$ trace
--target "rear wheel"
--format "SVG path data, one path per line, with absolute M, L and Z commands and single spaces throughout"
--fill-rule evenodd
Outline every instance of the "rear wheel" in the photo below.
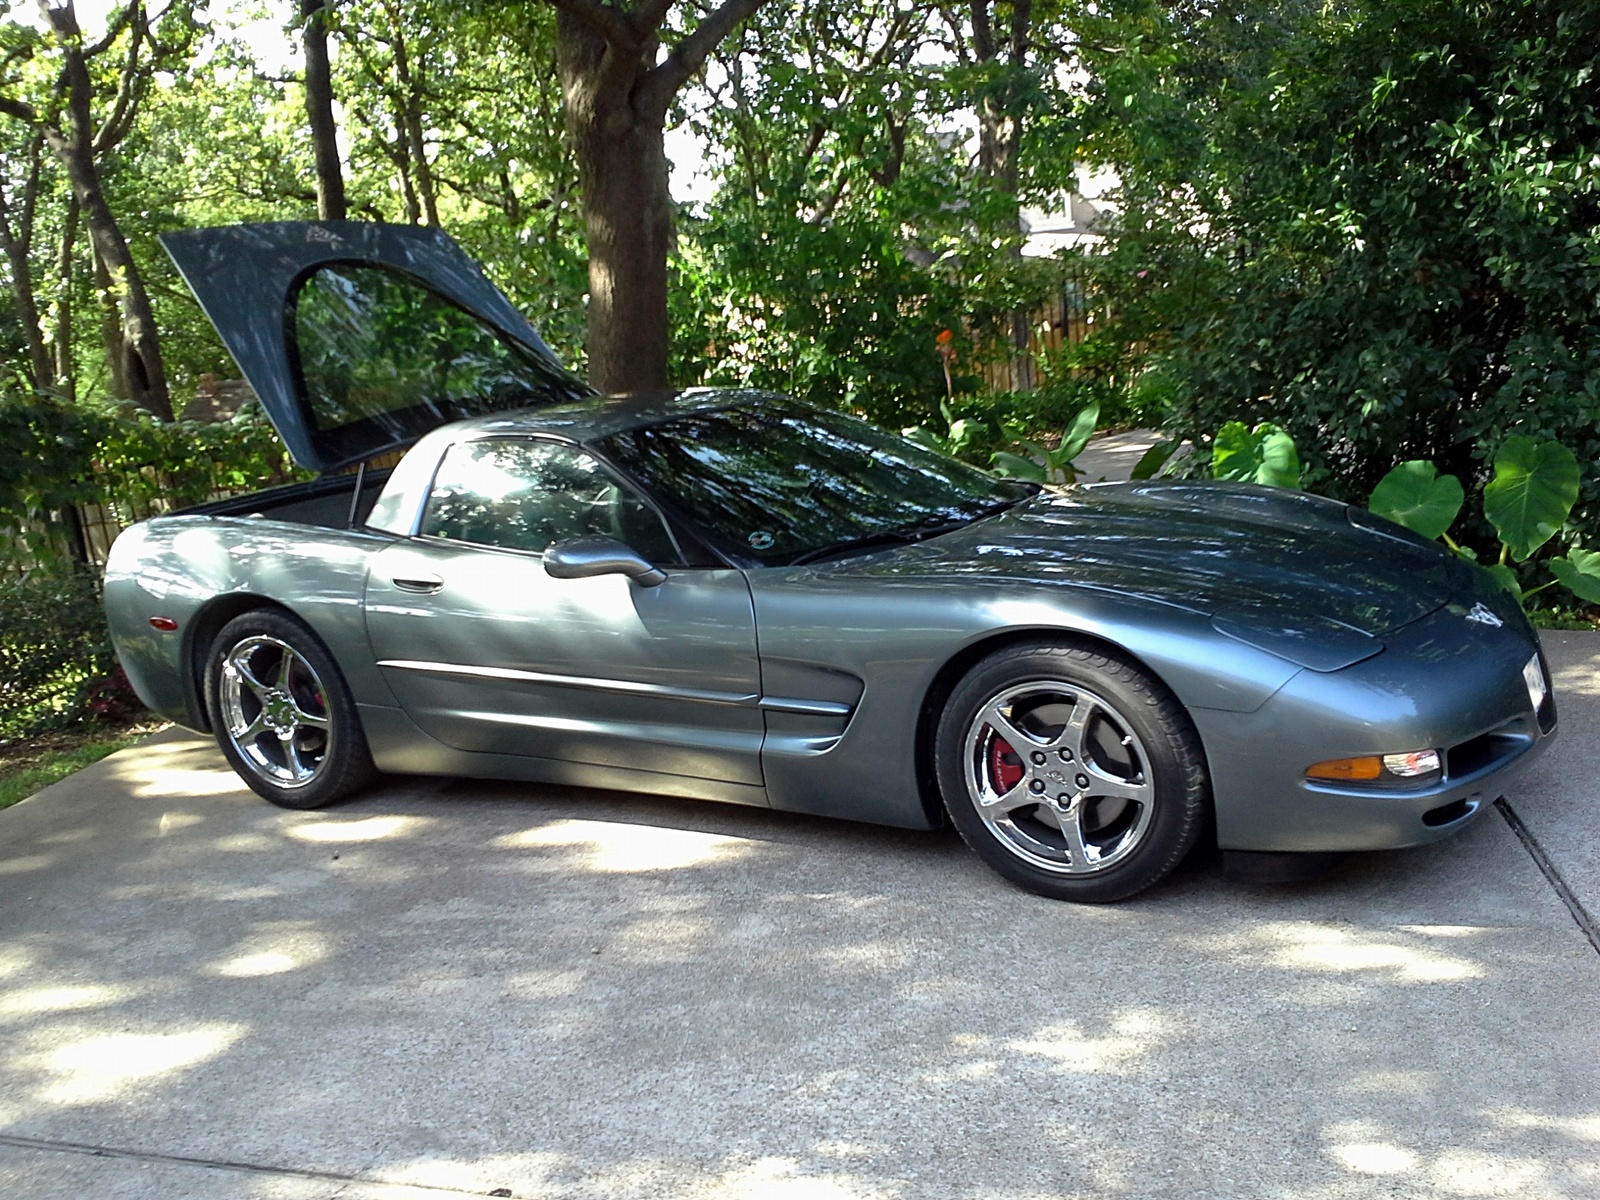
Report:
M 1087 902 L 1108 902 L 1126 898 L 1156 883 L 1173 869 L 1193 845 L 1205 823 L 1210 791 L 1197 736 L 1184 709 L 1165 687 L 1127 660 L 1091 649 L 1031 643 L 1001 650 L 979 663 L 953 692 L 939 722 L 936 749 L 939 785 L 953 822 L 974 851 L 1001 874 L 1041 896 Z
M 368 783 L 375 773 L 353 700 L 335 662 L 311 632 L 297 620 L 279 611 L 259 610 L 239 616 L 224 627 L 214 643 L 206 666 L 205 693 L 212 728 L 225 757 L 249 786 L 272 803 L 294 810 L 325 807 Z

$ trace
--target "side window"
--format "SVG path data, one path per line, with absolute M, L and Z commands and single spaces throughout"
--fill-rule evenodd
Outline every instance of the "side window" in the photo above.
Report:
M 568 445 L 530 439 L 464 441 L 449 448 L 440 465 L 421 521 L 420 534 L 495 547 L 541 553 L 555 542 L 586 535 L 617 537 L 656 565 L 676 565 L 682 560 L 661 518 L 629 487 L 619 481 L 589 454 Z

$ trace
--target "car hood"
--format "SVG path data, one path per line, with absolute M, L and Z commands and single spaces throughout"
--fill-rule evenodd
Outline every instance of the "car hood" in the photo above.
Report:
M 543 340 L 452 239 L 438 228 L 349 221 L 312 221 L 238 225 L 165 233 L 159 238 L 253 389 L 296 463 L 315 471 L 329 471 L 409 444 L 443 423 L 512 407 L 560 403 L 593 394 L 593 389 L 564 370 Z M 323 315 L 316 321 L 301 320 L 307 295 Z
M 1345 504 L 1305 493 L 1250 485 L 1162 482 L 1089 486 L 1062 493 L 1045 493 L 993 518 L 890 554 L 854 560 L 853 569 L 874 573 L 1020 581 L 1094 589 L 1176 606 L 1210 617 L 1219 631 L 1316 669 L 1331 670 L 1379 652 L 1381 635 L 1422 618 L 1448 602 L 1457 583 L 1452 559 L 1437 546 L 1368 517 L 1359 527 Z

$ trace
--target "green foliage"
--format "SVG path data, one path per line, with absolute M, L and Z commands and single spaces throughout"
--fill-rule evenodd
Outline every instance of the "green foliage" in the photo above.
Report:
M 1074 417 L 1053 449 L 1024 436 L 1014 427 L 1007 431 L 1030 453 L 1023 455 L 1008 451 L 997 452 L 993 457 L 993 466 L 1003 476 L 1036 482 L 1070 483 L 1077 479 L 1078 472 L 1073 462 L 1087 445 L 1095 431 L 1100 416 L 1098 404 L 1091 403 Z
M 1578 464 L 1570 451 L 1556 443 L 1514 436 L 1506 440 L 1495 460 L 1495 474 L 1483 489 L 1483 510 L 1500 540 L 1497 560 L 1485 565 L 1500 585 L 1524 603 L 1558 581 L 1581 600 L 1600 604 L 1600 553 L 1577 548 L 1548 562 L 1555 579 L 1528 589 L 1510 560 L 1523 563 L 1565 526 L 1578 494 Z M 1478 562 L 1477 553 L 1453 540 L 1447 532 L 1464 503 L 1464 488 L 1455 476 L 1440 476 L 1431 462 L 1412 460 L 1397 465 L 1381 480 L 1368 503 L 1369 509 L 1426 537 L 1442 539 L 1469 561 Z
M 0 396 L 0 534 L 10 546 L 12 560 L 28 563 L 46 560 L 63 551 L 58 515 L 65 507 L 94 497 L 87 479 L 96 446 L 111 424 L 109 419 L 49 400 Z
M 1169 433 L 1197 440 L 1231 420 L 1280 424 L 1302 447 L 1306 485 L 1350 500 L 1366 495 L 1397 460 L 1425 459 L 1463 480 L 1479 479 L 1509 433 L 1559 442 L 1575 452 L 1583 472 L 1573 525 L 1592 539 L 1600 530 L 1600 209 L 1600 107 L 1593 98 L 1600 65 L 1600 8 L 1587 0 L 1358 0 L 1337 4 L 1256 2 L 1201 6 L 1118 0 L 1080 23 L 1093 101 L 1087 125 L 1092 152 L 1116 167 L 1122 186 L 1104 266 L 1129 344 L 1145 343 L 1175 388 Z M 1477 508 L 1468 508 L 1467 536 L 1486 541 Z
M 954 416 L 948 403 L 941 401 L 939 408 L 947 429 L 942 433 L 925 426 L 908 427 L 902 430 L 904 436 L 915 443 L 944 454 L 956 457 L 963 457 L 980 435 L 984 423 L 973 418 L 958 418 Z
M 1506 439 L 1496 457 L 1493 477 L 1484 489 L 1484 512 L 1514 560 L 1526 560 L 1563 526 L 1576 500 L 1579 492 L 1579 467 L 1574 453 L 1558 443 L 1517 436 Z
M 47 400 L 0 398 L 0 529 L 8 549 L 0 555 L 0 567 L 12 570 L 66 562 L 73 552 L 62 513 L 72 505 L 97 504 L 112 510 L 124 523 L 222 495 L 258 489 L 308 476 L 293 466 L 275 432 L 254 402 L 244 405 L 236 416 L 225 422 L 181 421 L 165 425 L 144 412 L 104 413 Z
M 1135 465 L 1130 474 L 1130 481 L 1142 481 L 1157 477 L 1172 459 L 1182 443 L 1176 440 L 1163 440 L 1155 443 L 1148 448 Z
M 1264 422 L 1251 429 L 1238 420 L 1223 425 L 1213 441 L 1212 474 L 1215 479 L 1255 483 L 1274 487 L 1296 488 L 1300 486 L 1300 462 L 1294 439 L 1278 425 Z
M 1454 522 L 1464 503 L 1464 491 L 1459 479 L 1451 475 L 1440 476 L 1434 464 L 1424 460 L 1411 460 L 1397 465 L 1381 480 L 1368 501 L 1368 509 L 1431 539 L 1441 538 Z
M 98 581 L 92 570 L 64 567 L 37 571 L 0 584 L 0 739 L 16 737 L 40 728 L 74 720 L 83 713 L 81 689 L 93 677 L 107 675 L 116 665 L 100 603 Z
M 1600 605 L 1600 551 L 1573 549 L 1568 555 L 1550 560 L 1550 567 L 1559 582 L 1580 599 L 1590 604 Z

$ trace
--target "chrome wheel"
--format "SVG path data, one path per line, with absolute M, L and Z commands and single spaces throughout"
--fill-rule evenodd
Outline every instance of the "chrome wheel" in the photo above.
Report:
M 218 697 L 226 736 L 246 766 L 263 780 L 280 789 L 301 789 L 316 781 L 328 763 L 330 720 L 326 688 L 306 657 L 282 639 L 258 634 L 239 641 L 221 657 Z
M 965 781 L 974 809 L 998 844 L 1029 865 L 1055 875 L 1086 876 L 1105 871 L 1128 858 L 1140 846 L 1150 828 L 1156 800 L 1151 760 L 1130 722 L 1105 698 L 1087 689 L 1059 680 L 1036 680 L 1008 686 L 983 703 L 967 729 L 963 754 Z

